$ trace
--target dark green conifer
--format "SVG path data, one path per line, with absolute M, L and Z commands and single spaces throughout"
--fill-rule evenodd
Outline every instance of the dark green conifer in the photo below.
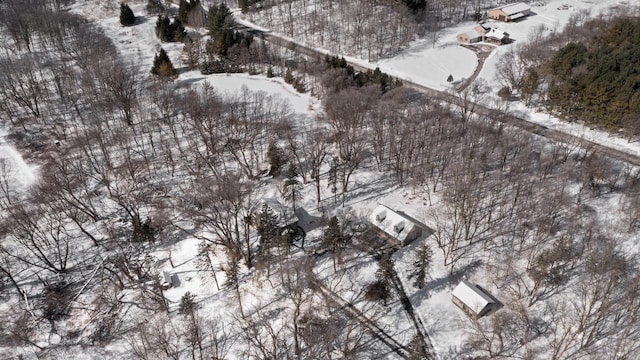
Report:
M 120 23 L 124 26 L 130 26 L 134 24 L 135 22 L 135 18 L 136 18 L 133 12 L 129 6 L 125 3 L 121 3 L 120 6 Z

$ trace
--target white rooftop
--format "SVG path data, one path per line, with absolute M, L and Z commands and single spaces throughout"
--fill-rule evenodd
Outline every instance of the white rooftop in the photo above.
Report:
M 409 218 L 383 205 L 378 205 L 369 216 L 369 221 L 374 225 L 389 235 L 404 243 L 404 242 L 409 234 L 417 225 Z
M 509 36 L 508 35 L 506 32 L 495 28 L 491 28 L 485 35 L 487 37 L 488 37 L 501 40 L 502 39 Z
M 502 11 L 508 15 L 514 15 L 521 12 L 530 10 L 530 6 L 524 3 L 520 2 L 518 3 L 514 3 L 505 5 L 497 8 L 497 9 L 501 9 Z M 520 17 L 525 15 L 522 14 Z
M 478 314 L 488 305 L 494 302 L 491 298 L 473 284 L 472 284 L 464 280 L 452 291 L 452 295 L 454 296 L 462 302 L 469 308 L 477 314 Z

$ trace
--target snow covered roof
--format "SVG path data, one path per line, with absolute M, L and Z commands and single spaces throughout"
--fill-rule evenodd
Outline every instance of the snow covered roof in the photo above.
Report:
M 510 19 L 513 20 L 514 20 L 527 16 L 524 13 L 520 12 L 519 13 L 513 14 L 510 15 Z
M 417 225 L 408 217 L 383 205 L 378 205 L 369 216 L 369 221 L 374 225 L 389 235 L 400 241 L 402 243 L 404 243 L 408 236 Z
M 255 214 L 259 214 L 265 204 L 273 211 L 273 213 L 277 218 L 277 224 L 282 227 L 284 227 L 295 223 L 299 221 L 296 215 L 290 209 L 286 207 L 275 198 L 263 198 L 258 201 L 253 210 Z
M 494 28 L 490 28 L 490 30 L 484 35 L 489 38 L 501 40 L 509 37 L 509 34 L 501 30 Z
M 452 291 L 452 295 L 466 305 L 466 306 L 477 314 L 478 314 L 488 305 L 494 302 L 492 299 L 475 285 L 464 280 Z
M 530 11 L 530 6 L 524 3 L 520 2 L 519 3 L 515 3 L 504 5 L 500 7 L 496 8 L 496 10 L 502 10 L 503 12 L 511 17 L 511 19 L 515 19 L 516 14 L 520 15 L 518 17 L 526 16 L 523 14 L 517 14 L 529 11 Z
M 484 34 L 475 29 L 475 28 L 473 29 L 468 31 L 464 33 L 462 33 L 471 39 L 473 39 L 481 37 Z

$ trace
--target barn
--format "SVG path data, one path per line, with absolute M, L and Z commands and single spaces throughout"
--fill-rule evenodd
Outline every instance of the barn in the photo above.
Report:
M 527 4 L 520 2 L 501 6 L 496 8 L 491 9 L 487 11 L 487 17 L 499 21 L 508 22 L 523 18 L 531 14 L 531 8 Z

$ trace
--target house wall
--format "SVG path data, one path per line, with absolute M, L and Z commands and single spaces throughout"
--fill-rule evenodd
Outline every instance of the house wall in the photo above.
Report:
M 466 315 L 475 320 L 479 319 L 482 315 L 476 313 L 464 304 L 461 300 L 454 296 L 452 296 L 452 302 L 463 311 Z M 483 309 L 483 312 L 486 313 L 485 309 L 487 308 Z
M 402 245 L 403 246 L 405 246 L 409 244 L 419 237 L 422 233 L 421 229 L 417 226 L 414 226 L 414 227 L 412 230 L 405 239 Z
M 457 36 L 457 40 L 461 42 L 468 43 L 470 43 L 470 41 L 469 37 L 465 34 L 460 34 L 458 35 Z
M 500 9 L 492 9 L 487 12 L 487 16 L 490 18 L 500 21 L 507 22 L 509 21 L 509 16 Z

